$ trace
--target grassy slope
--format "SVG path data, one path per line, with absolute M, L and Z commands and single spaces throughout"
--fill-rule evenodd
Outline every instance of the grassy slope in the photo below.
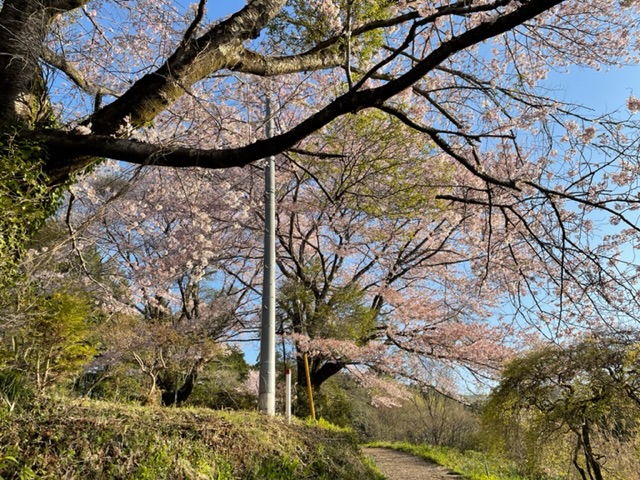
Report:
M 137 407 L 95 402 L 48 401 L 35 406 L 29 411 L 9 413 L 0 410 L 0 479 L 52 478 L 81 479 L 304 479 L 381 479 L 360 456 L 356 439 L 350 432 L 324 425 L 312 425 L 296 422 L 289 427 L 281 418 L 271 418 L 248 412 L 220 412 L 202 409 L 170 409 Z

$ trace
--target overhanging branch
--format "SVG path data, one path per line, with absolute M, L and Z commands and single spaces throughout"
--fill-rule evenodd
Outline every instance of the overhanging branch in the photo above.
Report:
M 65 158 L 71 163 L 68 168 L 69 172 L 74 171 L 73 159 L 86 156 L 107 157 L 132 163 L 179 167 L 227 168 L 247 165 L 256 160 L 288 150 L 312 133 L 322 128 L 341 115 L 372 107 L 380 107 L 385 101 L 409 88 L 451 56 L 472 46 L 508 31 L 561 3 L 564 0 L 539 0 L 523 3 L 514 11 L 481 24 L 444 42 L 424 59 L 398 78 L 378 87 L 345 93 L 288 131 L 276 136 L 237 148 L 204 150 L 181 147 L 166 147 L 129 140 L 122 140 L 103 135 L 78 136 L 68 132 L 49 130 L 34 132 L 27 134 L 44 143 L 55 160 L 53 168 L 61 168 Z M 113 103 L 122 103 L 131 92 L 129 91 Z M 98 113 L 98 119 L 111 105 Z

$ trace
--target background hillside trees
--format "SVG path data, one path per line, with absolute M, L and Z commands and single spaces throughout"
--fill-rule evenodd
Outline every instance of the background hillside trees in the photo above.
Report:
M 503 372 L 501 383 L 492 394 L 487 409 L 487 416 L 494 424 L 502 424 L 502 435 L 506 439 L 505 451 L 517 455 L 520 450 L 531 474 L 551 474 L 549 456 L 554 457 L 549 448 L 567 456 L 562 459 L 571 462 L 583 480 L 601 480 L 612 474 L 631 479 L 637 469 L 637 452 L 633 454 L 638 437 L 638 423 L 640 403 L 638 369 L 638 332 L 620 332 L 586 338 L 572 345 L 547 347 L 512 361 Z

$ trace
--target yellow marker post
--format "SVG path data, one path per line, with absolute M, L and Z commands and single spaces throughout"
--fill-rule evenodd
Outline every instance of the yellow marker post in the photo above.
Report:
M 311 383 L 310 378 L 310 372 L 308 360 L 308 355 L 305 353 L 303 357 L 304 359 L 305 371 L 306 377 L 307 391 L 310 408 L 311 416 L 315 422 L 316 419 L 312 391 Z

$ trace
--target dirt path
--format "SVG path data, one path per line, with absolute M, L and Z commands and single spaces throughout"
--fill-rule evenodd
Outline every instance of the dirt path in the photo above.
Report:
M 426 462 L 418 457 L 402 452 L 381 448 L 369 448 L 367 447 L 362 449 L 364 454 L 372 458 L 375 462 L 381 472 L 390 480 L 463 480 L 463 477 L 435 464 Z

